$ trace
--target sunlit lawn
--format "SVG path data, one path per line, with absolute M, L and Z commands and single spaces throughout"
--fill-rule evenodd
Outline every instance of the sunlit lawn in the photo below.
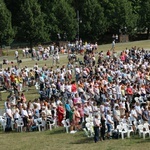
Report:
M 135 137 L 131 137 L 131 139 L 127 139 L 121 140 L 122 139 L 116 140 L 107 140 L 102 142 L 94 143 L 92 138 L 89 138 L 85 137 L 83 132 L 79 132 L 75 134 L 68 134 L 64 132 L 63 128 L 58 128 L 51 131 L 38 132 L 18 133 L 7 133 L 9 134 L 4 133 L 0 133 L 0 149 L 3 150 L 10 150 L 8 149 L 15 150 L 83 150 L 81 149 L 88 150 L 100 150 L 98 149 L 107 150 L 149 150 L 150 143 L 150 139 L 146 138 L 146 140 L 141 139 L 143 138 Z
M 85 137 L 83 132 L 79 132 L 75 134 L 68 134 L 64 132 L 62 128 L 58 128 L 51 131 L 38 132 L 20 133 L 5 133 L 1 131 L 0 134 L 0 150 L 59 150 L 57 149 L 64 150 L 81 150 L 85 149 L 90 150 L 100 150 L 98 149 L 107 150 L 149 150 L 150 148 L 150 139 L 143 140 L 143 139 L 136 136 L 129 139 L 121 140 L 122 139 L 116 140 L 108 140 L 101 142 L 95 144 L 92 139 Z M 116 46 L 116 51 L 120 51 L 133 46 L 142 47 L 146 49 L 150 49 L 150 40 L 146 40 L 148 41 L 143 41 L 124 43 L 117 43 Z M 27 100 L 33 100 L 38 97 L 39 97 L 39 95 L 36 90 L 35 87 L 30 87 L 28 92 L 25 92 L 25 96 L 27 97 Z M 21 59 L 23 60 L 23 62 L 20 67 L 28 66 L 29 67 L 33 67 L 36 61 Z M 52 58 L 48 59 L 50 60 L 44 61 L 38 61 L 38 65 L 41 67 L 46 64 L 49 67 L 53 66 L 52 65 Z M 68 60 L 67 58 L 67 54 L 60 56 L 60 64 L 58 65 L 62 66 L 63 64 L 67 64 Z M 4 107 L 4 101 L 5 101 L 8 94 L 8 92 L 4 92 L 6 93 L 1 93 L 2 97 L 2 101 L 0 101 L 0 108 L 3 109 Z M 108 45 L 100 45 L 98 51 L 102 51 L 102 49 L 105 53 L 107 50 L 111 48 L 111 44 L 106 44 Z M 14 57 L 12 56 L 8 56 L 7 58 L 14 61 Z M 82 59 L 82 55 L 78 55 L 78 59 Z M 4 68 L 9 66 L 10 65 L 5 65 Z M 2 57 L 0 59 L 1 60 L 4 58 Z

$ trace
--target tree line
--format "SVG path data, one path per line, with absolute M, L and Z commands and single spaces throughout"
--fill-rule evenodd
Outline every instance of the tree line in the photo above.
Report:
M 138 32 L 145 31 L 147 32 L 147 38 L 149 38 L 150 22 L 150 0 L 0 0 L 0 43 L 6 44 L 10 45 L 13 41 L 25 42 L 29 42 L 31 46 L 36 43 L 40 42 L 55 41 L 59 39 L 62 40 L 74 40 L 78 37 L 84 40 L 100 40 L 100 37 L 108 33 L 114 33 L 118 34 L 126 32 L 130 35 L 136 35 Z

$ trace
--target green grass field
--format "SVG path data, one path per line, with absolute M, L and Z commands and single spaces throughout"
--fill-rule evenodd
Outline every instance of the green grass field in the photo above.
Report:
M 102 142 L 94 143 L 93 139 L 85 137 L 83 132 L 79 132 L 75 134 L 68 134 L 64 132 L 63 128 L 56 128 L 58 129 L 54 129 L 51 131 L 36 132 L 22 133 L 0 133 L 0 149 L 3 150 L 54 150 L 100 150 L 98 149 L 107 150 L 148 150 L 150 145 L 150 138 L 148 139 L 147 137 L 144 141 L 142 138 L 136 137 L 131 137 L 130 139 L 126 139 L 122 140 L 121 139 L 117 140 L 107 140 Z
M 116 140 L 108 140 L 101 142 L 95 144 L 92 139 L 85 137 L 83 132 L 81 131 L 75 134 L 68 134 L 64 132 L 63 128 L 58 128 L 51 131 L 48 130 L 43 132 L 39 132 L 17 133 L 16 132 L 10 133 L 4 133 L 2 130 L 0 133 L 0 150 L 60 150 L 81 150 L 85 149 L 90 150 L 100 150 L 98 149 L 107 150 L 148 150 L 150 146 L 150 138 L 146 138 L 146 140 L 142 140 L 144 139 L 138 137 L 137 135 L 133 137 L 133 135 L 130 139 L 120 140 L 122 139 Z M 148 49 L 150 50 L 150 40 L 145 40 L 147 41 L 130 42 L 126 43 L 117 43 L 116 46 L 116 51 L 118 52 L 125 49 L 125 48 L 129 48 L 135 46 L 143 48 Z M 27 100 L 33 100 L 38 97 L 39 97 L 39 95 L 35 89 L 35 87 L 31 87 L 28 92 L 24 93 L 27 98 Z M 29 59 L 23 59 L 22 58 L 23 62 L 20 67 L 28 66 L 29 67 L 33 67 L 36 61 L 33 61 Z M 52 66 L 52 59 L 45 61 L 39 61 L 38 64 L 41 68 L 46 63 L 48 67 Z M 8 94 L 6 91 L 5 93 L 1 93 L 2 99 L 2 101 L 0 101 L 0 108 L 3 109 L 4 107 L 4 101 L 5 101 Z M 111 44 L 106 44 L 108 45 L 100 45 L 99 47 L 99 51 L 103 51 L 105 52 L 109 49 L 111 48 Z M 67 63 L 67 55 L 61 55 L 60 58 L 60 66 Z M 7 56 L 8 60 L 13 60 L 15 63 L 13 54 L 14 52 L 13 50 L 9 50 L 9 55 Z M 82 56 L 78 55 L 79 59 L 82 59 Z M 8 65 L 4 65 L 3 68 L 10 66 Z M 1 57 L 0 60 L 1 62 L 4 57 Z

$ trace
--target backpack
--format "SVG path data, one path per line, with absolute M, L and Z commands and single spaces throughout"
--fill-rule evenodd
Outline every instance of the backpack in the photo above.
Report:
M 112 134 L 112 138 L 114 139 L 118 139 L 119 137 L 119 133 L 117 131 L 113 131 Z

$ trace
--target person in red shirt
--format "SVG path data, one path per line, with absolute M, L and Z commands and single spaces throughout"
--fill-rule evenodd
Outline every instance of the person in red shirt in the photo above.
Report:
M 130 103 L 132 102 L 133 92 L 133 90 L 130 85 L 128 85 L 126 90 L 127 98 L 129 99 Z
M 11 73 L 10 77 L 11 83 L 14 83 L 15 81 L 15 77 L 13 73 Z
M 106 54 L 108 59 L 109 57 L 110 59 L 111 54 L 110 50 L 108 50 Z
M 72 83 L 70 84 L 72 84 L 71 88 L 71 92 L 74 94 L 78 93 L 77 92 L 77 86 L 75 82 L 76 81 L 72 81 Z
M 57 113 L 58 121 L 58 125 L 61 126 L 62 125 L 62 121 L 64 118 L 65 110 L 62 104 L 61 102 L 57 108 Z

